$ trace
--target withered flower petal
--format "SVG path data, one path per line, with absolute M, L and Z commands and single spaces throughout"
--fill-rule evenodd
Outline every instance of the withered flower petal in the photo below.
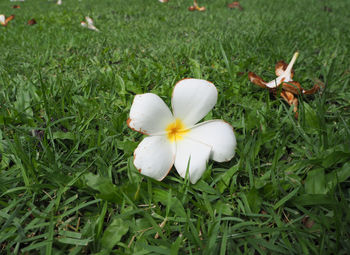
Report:
M 275 66 L 275 72 L 276 76 L 281 76 L 286 69 L 287 69 L 288 65 L 289 64 L 285 63 L 282 59 L 281 61 L 277 62 Z M 290 77 L 293 78 L 294 74 L 294 69 L 291 69 L 291 72 Z
M 28 20 L 27 24 L 32 26 L 33 25 L 37 24 L 36 20 L 34 19 L 30 19 L 32 20 Z
M 320 88 L 321 87 L 317 84 L 316 84 L 309 90 L 305 90 L 301 91 L 304 93 L 302 94 L 307 94 L 307 95 L 311 94 L 315 94 Z
M 238 9 L 242 11 L 243 9 L 238 1 L 234 1 L 234 2 L 228 4 L 227 7 L 231 9 Z
M 284 90 L 288 91 L 296 95 L 300 94 L 304 91 L 303 90 L 299 82 L 294 81 L 290 81 L 287 83 L 288 82 L 283 82 L 282 85 Z
M 293 110 L 295 114 L 295 117 L 297 120 L 298 116 L 298 100 L 294 95 L 293 93 L 286 91 L 282 91 L 280 95 L 281 95 L 284 100 L 290 105 L 292 105 L 294 106 Z
M 206 9 L 204 6 L 200 7 L 198 5 L 197 0 L 194 0 L 193 5 L 188 8 L 189 11 L 196 11 L 194 10 L 201 11 L 205 11 Z
M 260 77 L 253 72 L 249 72 L 248 76 L 251 82 L 263 88 L 267 88 L 276 95 L 279 86 L 282 85 L 281 95 L 284 100 L 290 105 L 294 106 L 293 110 L 295 113 L 295 118 L 298 118 L 298 100 L 296 96 L 302 94 L 307 94 L 307 95 L 316 93 L 320 88 L 322 86 L 322 82 L 319 82 L 314 85 L 312 89 L 304 90 L 301 86 L 299 82 L 293 81 L 294 71 L 292 68 L 298 55 L 297 51 L 293 56 L 291 61 L 288 65 L 283 61 L 279 61 L 275 66 L 275 71 L 277 78 L 267 83 Z
M 266 82 L 259 76 L 252 72 L 250 72 L 249 71 L 248 76 L 250 80 L 250 81 L 259 86 L 263 88 L 267 88 L 266 86 Z
M 8 18 L 6 18 L 5 22 L 6 24 L 10 21 L 14 19 L 15 15 L 13 15 L 9 16 Z

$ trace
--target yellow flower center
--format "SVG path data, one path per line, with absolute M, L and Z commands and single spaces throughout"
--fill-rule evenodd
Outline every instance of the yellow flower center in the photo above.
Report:
M 167 137 L 171 142 L 173 142 L 177 140 L 182 140 L 184 135 L 190 130 L 186 129 L 184 124 L 183 123 L 180 119 L 176 119 L 173 123 L 171 123 L 166 127 Z

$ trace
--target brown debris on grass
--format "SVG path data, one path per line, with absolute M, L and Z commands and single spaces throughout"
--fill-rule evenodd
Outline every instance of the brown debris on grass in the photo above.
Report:
M 240 2 L 236 1 L 233 2 L 228 4 L 227 7 L 231 9 L 237 9 L 241 11 L 243 11 L 243 8 L 240 4 Z
M 198 5 L 197 0 L 194 0 L 194 1 L 193 5 L 188 8 L 189 11 L 205 11 L 206 9 L 204 6 L 200 7 Z
M 7 26 L 8 22 L 9 22 L 14 19 L 15 15 L 12 15 L 6 18 L 5 15 L 1 14 L 0 15 L 0 24 L 3 26 Z
M 297 96 L 303 94 L 307 95 L 314 94 L 321 88 L 317 82 L 311 89 L 307 90 L 303 89 L 299 82 L 293 80 L 294 72 L 292 68 L 295 62 L 299 52 L 296 52 L 293 57 L 290 63 L 288 65 L 283 61 L 279 61 L 275 66 L 275 73 L 277 78 L 269 82 L 265 82 L 261 77 L 252 72 L 248 73 L 249 80 L 260 87 L 268 89 L 275 95 L 279 92 L 281 97 L 291 106 L 293 106 L 293 110 L 295 114 L 295 118 L 298 119 L 298 100 Z M 282 88 L 279 87 L 282 86 Z
M 28 20 L 27 24 L 31 26 L 37 24 L 36 20 L 35 19 L 31 19 L 29 20 Z

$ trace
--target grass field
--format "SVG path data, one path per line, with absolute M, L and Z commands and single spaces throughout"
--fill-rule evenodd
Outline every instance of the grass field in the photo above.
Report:
M 241 0 L 244 12 L 226 8 L 227 0 L 198 0 L 208 10 L 204 12 L 188 12 L 191 0 L 171 0 L 166 5 L 154 0 L 65 0 L 61 6 L 49 1 L 30 0 L 15 3 L 3 0 L 0 4 L 0 13 L 16 16 L 7 26 L 0 29 L 0 254 L 288 254 L 350 254 L 350 32 L 350 1 L 310 0 Z M 133 152 L 143 137 L 125 125 L 135 94 L 150 92 L 158 94 L 169 106 L 172 89 L 176 82 L 186 77 L 201 78 L 214 82 L 219 92 L 218 103 L 205 119 L 224 119 L 233 125 L 237 139 L 237 154 L 230 162 L 220 163 L 210 161 L 202 179 L 194 185 L 183 179 L 174 170 L 161 182 L 140 175 L 133 165 Z M 296 50 L 301 54 L 295 65 L 295 78 L 306 89 L 321 81 L 326 87 L 314 95 L 299 97 L 299 120 L 294 119 L 293 109 L 282 100 L 250 82 L 247 75 L 251 70 L 268 81 L 275 78 L 274 67 L 276 62 L 283 59 L 288 62 Z M 86 15 L 92 17 L 100 33 L 85 29 L 79 25 Z M 28 26 L 27 21 L 33 18 L 38 22 L 35 26 Z M 21 9 L 12 9 L 13 4 L 19 4 Z

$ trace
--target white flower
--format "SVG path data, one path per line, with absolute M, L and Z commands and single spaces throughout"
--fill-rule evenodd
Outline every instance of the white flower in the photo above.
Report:
M 130 117 L 127 122 L 128 126 L 132 129 L 141 133 L 149 136 L 143 139 L 134 152 L 134 164 L 141 174 L 145 175 L 160 181 L 165 177 L 174 165 L 177 171 L 181 177 L 185 177 L 188 168 L 189 179 L 193 184 L 199 180 L 206 169 L 206 165 L 209 158 L 215 161 L 222 162 L 231 160 L 235 153 L 236 141 L 232 126 L 223 120 L 211 120 L 196 124 L 199 121 L 213 108 L 216 103 L 218 94 L 215 86 L 211 83 L 207 81 L 198 79 L 184 79 L 177 83 L 174 88 L 172 96 L 172 104 L 173 114 L 160 97 L 152 93 L 148 93 L 135 96 L 130 112 Z
M 62 5 L 62 0 L 58 0 L 56 4 L 58 5 Z
M 100 31 L 94 26 L 93 21 L 90 17 L 86 16 L 85 18 L 86 22 L 82 21 L 81 24 L 82 26 L 87 28 L 91 30 L 98 31 Z

